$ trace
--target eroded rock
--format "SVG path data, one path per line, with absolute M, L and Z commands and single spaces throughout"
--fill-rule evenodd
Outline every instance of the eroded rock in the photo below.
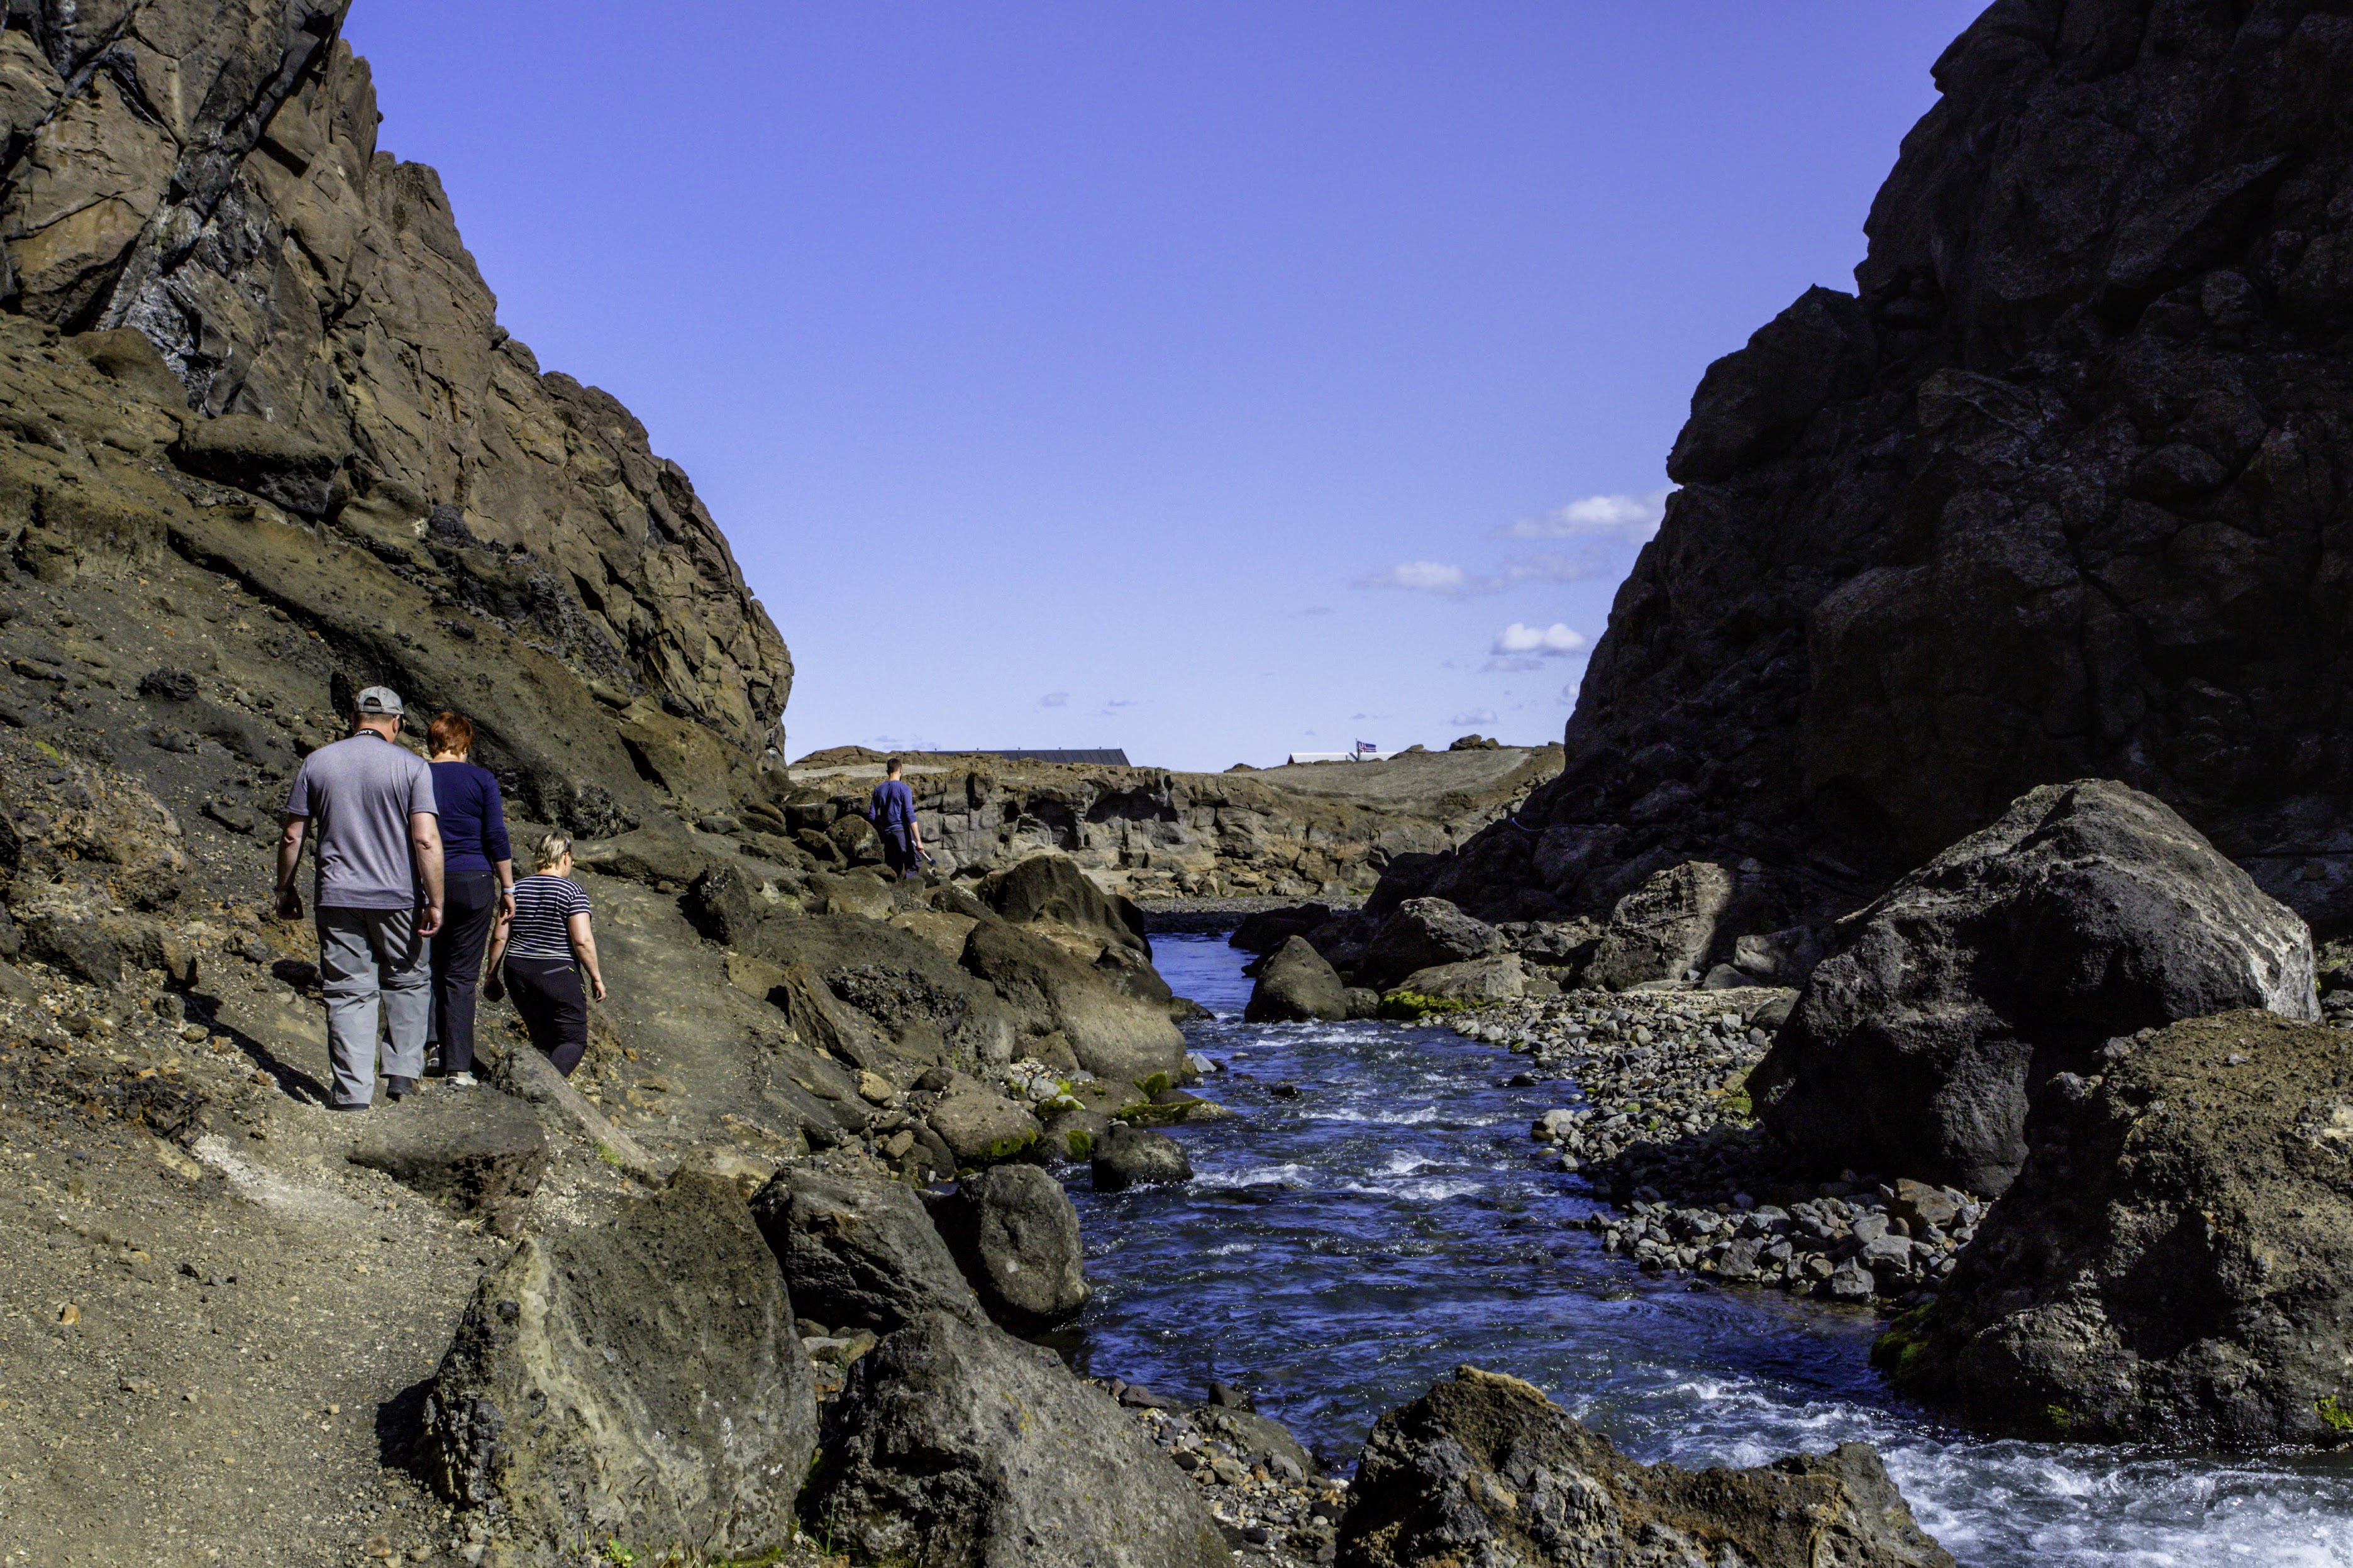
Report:
M 2255 1011 L 2185 1022 L 2109 1047 L 2093 1075 L 2062 1080 L 2034 1123 L 2032 1152 L 1936 1300 L 1883 1339 L 1876 1354 L 1903 1389 L 1990 1426 L 2046 1436 L 2126 1438 L 2195 1446 L 2343 1445 L 2353 1432 L 2353 1136 L 2352 1052 L 2344 1031 Z
M 934 1313 L 896 1332 L 856 1363 L 828 1427 L 827 1462 L 803 1510 L 812 1528 L 866 1563 L 919 1561 L 946 1568 L 1227 1568 L 1231 1557 L 1190 1484 L 1101 1392 L 1078 1381 L 1052 1352 L 1023 1344 L 994 1328 Z
M 929 1311 L 942 1311 L 977 1320 L 981 1306 L 922 1203 L 906 1184 L 795 1167 L 781 1172 L 753 1198 L 750 1209 L 777 1261 L 798 1312 L 833 1327 L 860 1327 L 886 1334 Z
M 2086 781 L 2030 791 L 1994 825 L 1956 844 L 1903 881 L 1860 917 L 1845 950 L 1814 969 L 1794 1014 L 1749 1081 L 1760 1120 L 1805 1159 L 2000 1194 L 2025 1156 L 2029 1109 L 2055 1072 L 2094 1070 L 2094 1050 L 2110 1037 L 2250 1005 L 2303 1020 L 2317 1017 L 2312 944 L 2306 927 L 2159 801 L 2111 781 Z
M 1667 1568 L 1716 1562 L 1810 1568 L 1951 1568 L 1954 1560 L 1918 1528 L 1874 1450 L 1861 1443 L 1746 1469 L 1688 1470 L 1635 1463 L 1521 1380 L 1465 1366 L 1419 1399 L 1381 1417 L 1364 1450 L 1337 1539 L 1340 1568 L 1450 1568 L 1467 1563 Z
M 753 1556 L 786 1544 L 793 1535 L 793 1508 L 817 1441 L 814 1379 L 782 1278 L 741 1196 L 723 1180 L 687 1174 L 662 1194 L 629 1205 L 611 1225 L 528 1238 L 509 1260 L 485 1274 L 436 1375 L 427 1405 L 425 1455 L 438 1486 L 458 1504 L 489 1510 L 497 1537 L 492 1563 L 549 1563 L 584 1540 L 658 1541 L 724 1556 Z

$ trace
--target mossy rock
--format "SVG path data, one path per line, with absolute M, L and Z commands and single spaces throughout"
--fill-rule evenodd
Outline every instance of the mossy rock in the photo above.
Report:
M 1435 996 L 1401 988 L 1383 994 L 1377 1016 L 1388 1021 L 1416 1022 L 1428 1017 L 1473 1012 L 1492 1004 L 1478 1004 L 1456 998 Z

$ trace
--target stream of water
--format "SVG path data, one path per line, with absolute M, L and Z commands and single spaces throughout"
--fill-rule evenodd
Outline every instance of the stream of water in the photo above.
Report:
M 1875 1317 L 1772 1294 L 1650 1279 L 1567 1221 L 1597 1206 L 1578 1178 L 1537 1166 L 1526 1130 L 1567 1086 L 1507 1087 L 1523 1060 L 1447 1031 L 1377 1024 L 1245 1026 L 1243 955 L 1214 938 L 1160 936 L 1154 946 L 1168 983 L 1219 1015 L 1189 1029 L 1194 1047 L 1230 1067 L 1201 1090 L 1242 1113 L 1237 1120 L 1177 1128 L 1198 1172 L 1190 1185 L 1100 1195 L 1076 1189 L 1096 1294 L 1082 1324 L 1081 1365 L 1190 1399 L 1215 1378 L 1243 1386 L 1318 1452 L 1345 1461 L 1377 1417 L 1467 1362 L 1525 1377 L 1642 1460 L 1745 1465 L 1852 1438 L 1876 1444 L 1923 1524 L 1968 1568 L 2236 1564 L 2353 1568 L 2353 1461 L 2327 1456 L 2226 1459 L 2139 1449 L 1975 1440 L 1891 1395 L 1866 1361 Z

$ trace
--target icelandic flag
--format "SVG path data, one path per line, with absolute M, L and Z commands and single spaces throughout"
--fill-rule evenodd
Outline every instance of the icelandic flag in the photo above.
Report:
M 1360 756 L 1367 754 L 1377 753 L 1378 750 L 1377 743 L 1359 740 L 1355 744 L 1356 752 Z

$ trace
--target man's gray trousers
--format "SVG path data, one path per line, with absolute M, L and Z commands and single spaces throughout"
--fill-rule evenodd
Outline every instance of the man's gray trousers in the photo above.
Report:
M 380 1007 L 389 1039 L 383 1051 L 382 1065 L 385 1077 L 421 1078 L 431 996 L 428 939 L 417 935 L 417 913 L 414 909 L 379 910 L 324 907 L 316 911 L 336 1104 L 364 1105 L 374 1100 Z

